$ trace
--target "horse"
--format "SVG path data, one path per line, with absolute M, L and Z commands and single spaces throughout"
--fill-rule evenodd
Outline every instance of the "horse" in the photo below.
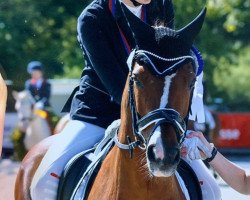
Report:
M 35 108 L 35 106 L 34 106 L 36 102 L 28 90 L 24 90 L 20 92 L 13 91 L 13 96 L 16 101 L 15 106 L 15 108 L 17 112 L 18 120 L 17 127 L 21 132 L 25 133 L 24 142 L 24 143 L 26 150 L 30 150 L 32 146 L 33 146 L 42 140 L 48 137 L 52 134 L 48 123 L 46 119 L 48 114 L 44 111 Z
M 182 200 L 186 199 L 185 194 L 182 190 L 176 174 L 176 170 L 180 160 L 180 153 L 181 145 L 185 137 L 186 125 L 190 109 L 190 102 L 192 98 L 192 93 L 196 77 L 196 68 L 193 61 L 193 57 L 189 55 L 194 38 L 199 32 L 203 23 L 205 15 L 205 8 L 200 15 L 191 23 L 177 32 L 173 31 L 163 36 L 170 39 L 172 52 L 181 45 L 188 46 L 188 55 L 172 54 L 168 49 L 169 56 L 174 55 L 175 57 L 170 59 L 166 59 L 143 49 L 143 45 L 139 45 L 139 50 L 134 50 L 130 55 L 128 62 L 131 67 L 122 97 L 121 108 L 121 124 L 114 138 L 115 145 L 104 160 L 96 177 L 87 198 L 89 200 L 95 200 L 99 199 L 108 200 L 118 200 L 130 199 L 143 200 L 147 199 L 168 200 Z M 30 195 L 29 187 L 34 174 L 43 156 L 47 149 L 51 144 L 51 140 L 48 139 L 33 147 L 23 160 L 16 179 L 15 196 L 16 200 L 21 199 L 30 200 Z M 141 38 L 136 38 L 137 42 L 142 39 L 144 43 L 158 34 L 162 34 L 161 30 L 157 31 L 151 27 L 141 23 L 139 19 L 132 17 L 124 7 L 128 21 L 132 23 L 130 26 L 135 35 L 144 34 Z M 149 53 L 153 57 L 164 61 L 169 61 L 167 68 L 161 71 L 152 64 L 151 59 L 147 59 Z M 143 27 L 147 31 L 135 31 Z M 152 33 L 147 36 L 147 32 Z M 162 39 L 157 37 L 157 41 Z M 162 48 L 159 53 L 163 52 Z M 164 45 L 158 41 L 160 45 Z
M 32 96 L 29 91 L 25 90 L 24 90 L 20 92 L 14 91 L 12 93 L 13 96 L 16 101 L 15 106 L 15 108 L 17 112 L 18 120 L 17 127 L 20 132 L 25 133 L 24 139 L 24 143 L 26 150 L 30 150 L 32 146 L 33 146 L 42 140 L 54 134 L 56 134 L 60 132 L 64 127 L 68 121 L 69 119 L 69 114 L 64 115 L 56 124 L 54 128 L 50 124 L 48 118 L 48 112 L 40 109 L 35 106 L 36 101 L 35 100 Z

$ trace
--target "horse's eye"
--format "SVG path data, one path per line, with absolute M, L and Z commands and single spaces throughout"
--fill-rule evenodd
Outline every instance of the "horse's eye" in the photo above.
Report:
M 134 74 L 132 77 L 134 82 L 135 82 L 136 86 L 140 88 L 143 88 L 144 87 L 143 83 L 139 80 L 138 76 Z
M 195 85 L 196 79 L 193 79 L 190 83 L 189 87 L 191 91 L 193 89 Z

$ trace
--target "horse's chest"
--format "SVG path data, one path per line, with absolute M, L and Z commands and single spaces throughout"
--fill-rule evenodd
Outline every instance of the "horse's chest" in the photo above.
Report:
M 117 185 L 112 189 L 108 190 L 111 192 L 103 199 L 112 200 L 127 200 L 131 199 L 142 200 L 185 200 L 185 198 L 182 192 L 178 187 L 174 186 L 169 187 L 167 184 L 163 185 L 159 185 L 157 184 L 155 185 L 152 183 L 145 184 L 137 182 L 137 184 L 135 181 L 132 183 L 127 182 L 122 185 Z

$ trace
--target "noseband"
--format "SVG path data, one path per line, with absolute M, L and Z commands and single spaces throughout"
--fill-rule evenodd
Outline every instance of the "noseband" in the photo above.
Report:
M 128 144 L 121 144 L 118 140 L 117 133 L 114 138 L 115 143 L 119 148 L 131 151 L 130 152 L 131 159 L 133 155 L 133 149 L 137 147 L 141 148 L 141 149 L 145 150 L 151 137 L 156 129 L 163 123 L 167 123 L 174 127 L 176 132 L 179 145 L 180 147 L 186 135 L 186 130 L 187 130 L 186 126 L 188 119 L 188 115 L 191 110 L 190 108 L 193 91 L 192 89 L 191 93 L 188 111 L 187 115 L 184 120 L 179 113 L 174 109 L 169 107 L 156 109 L 146 114 L 145 116 L 141 117 L 137 111 L 134 92 L 134 83 L 138 81 L 133 78 L 132 69 L 130 69 L 129 88 L 129 103 L 132 115 L 132 126 L 133 134 L 135 137 L 135 141 L 131 142 L 131 139 L 127 135 L 127 140 Z M 145 138 L 142 133 L 142 131 L 152 124 L 155 124 L 148 138 Z M 171 75 L 175 72 L 171 69 L 171 73 L 166 70 L 167 75 Z M 178 69 L 183 65 L 178 65 L 178 68 L 176 66 L 176 70 Z M 129 65 L 132 67 L 133 60 Z M 185 59 L 184 57 L 180 57 L 181 60 Z M 187 58 L 191 58 L 188 55 Z M 134 58 L 134 53 L 132 57 Z M 118 129 L 117 132 L 118 134 Z
M 152 124 L 155 123 L 154 127 L 146 142 L 148 143 L 149 140 L 156 128 L 162 124 L 163 123 L 167 123 L 171 124 L 174 128 L 177 134 L 177 138 L 180 144 L 181 143 L 182 143 L 184 139 L 186 128 L 186 124 L 185 122 L 177 111 L 173 109 L 169 108 L 161 108 L 150 112 L 146 115 L 137 121 L 136 127 L 137 125 L 137 130 L 140 132 Z

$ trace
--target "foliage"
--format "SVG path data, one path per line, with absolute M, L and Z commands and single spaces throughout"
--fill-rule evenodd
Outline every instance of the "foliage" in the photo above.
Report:
M 224 98 L 231 110 L 238 110 L 243 111 L 250 110 L 249 100 L 250 98 L 250 92 L 249 88 L 250 84 L 249 85 L 250 76 L 249 69 L 250 59 L 249 54 L 250 56 L 250 47 L 249 47 L 242 50 L 237 63 L 233 64 L 229 67 L 228 68 L 229 64 L 226 59 L 220 58 L 222 59 L 218 62 L 222 64 L 217 68 L 217 69 L 214 74 L 214 82 L 217 87 L 219 92 L 224 94 Z
M 248 47 L 250 42 L 249 36 L 250 34 L 250 28 L 249 24 L 250 16 L 249 10 L 250 4 L 250 0 L 211 0 L 206 4 L 204 0 L 180 0 L 176 6 L 176 24 L 178 25 L 191 20 L 201 9 L 205 4 L 207 8 L 207 14 L 203 28 L 201 33 L 196 41 L 196 44 L 202 53 L 205 61 L 205 78 L 208 88 L 209 93 L 213 98 L 218 97 L 222 98 L 227 105 L 235 110 L 243 110 L 243 105 L 248 104 L 249 100 L 247 86 L 250 86 L 250 79 L 245 78 L 242 76 L 249 76 L 248 70 L 246 70 L 248 58 L 250 53 L 249 51 L 245 51 L 244 48 Z M 234 90 L 232 90 L 232 79 L 236 78 L 234 74 L 238 74 L 238 81 L 234 81 Z M 237 85 L 243 78 L 245 86 Z M 240 101 L 236 96 L 242 94 Z M 239 60 L 246 60 L 244 67 L 242 66 L 244 62 Z M 250 110 L 249 105 L 248 108 L 244 105 L 244 109 Z M 240 87 L 240 92 L 235 88 Z M 245 68 L 243 71 L 242 67 Z
M 24 142 L 25 133 L 21 132 L 17 127 L 10 136 L 10 138 L 12 142 L 14 147 L 13 146 L 14 150 L 14 154 L 12 159 L 19 161 L 21 161 L 24 157 L 26 155 L 27 151 L 25 147 Z
M 59 1 L 53 0 L 36 1 L 28 0 L 1 0 L 0 5 L 0 65 L 2 65 L 8 76 L 7 78 L 13 80 L 15 85 L 22 86 L 24 81 L 28 76 L 25 69 L 28 62 L 35 59 L 40 60 L 45 64 L 48 78 L 66 77 L 75 78 L 79 77 L 84 64 L 81 51 L 76 38 L 76 26 L 77 18 L 82 10 L 91 0 L 77 1 L 63 0 Z M 249 72 L 245 69 L 249 63 L 247 59 L 249 56 L 250 28 L 249 24 L 250 18 L 250 0 L 181 0 L 174 1 L 176 14 L 176 28 L 180 28 L 196 16 L 205 4 L 208 9 L 206 19 L 201 33 L 196 42 L 196 44 L 202 53 L 205 60 L 205 77 L 211 97 L 218 97 L 222 98 L 235 108 L 247 103 L 249 98 L 247 89 L 247 85 L 250 85 L 250 79 L 244 78 Z M 240 86 L 240 90 L 236 89 L 237 83 L 244 80 L 244 87 Z M 236 78 L 235 73 L 239 76 L 233 88 L 231 80 Z M 240 102 L 236 96 L 242 94 Z M 223 77 L 224 81 L 219 81 L 220 77 Z
M 77 66 L 82 66 L 83 61 L 81 52 L 76 37 L 76 27 L 77 17 L 89 1 L 76 1 L 64 0 L 60 1 L 46 0 L 42 1 L 20 0 L 2 0 L 0 4 L 0 48 L 1 52 L 0 57 L 0 62 L 8 76 L 7 78 L 13 80 L 15 84 L 19 84 L 23 85 L 24 80 L 28 77 L 25 69 L 29 61 L 34 60 L 39 60 L 43 62 L 46 68 L 47 75 L 51 78 L 56 74 L 62 74 L 64 65 L 69 68 Z

